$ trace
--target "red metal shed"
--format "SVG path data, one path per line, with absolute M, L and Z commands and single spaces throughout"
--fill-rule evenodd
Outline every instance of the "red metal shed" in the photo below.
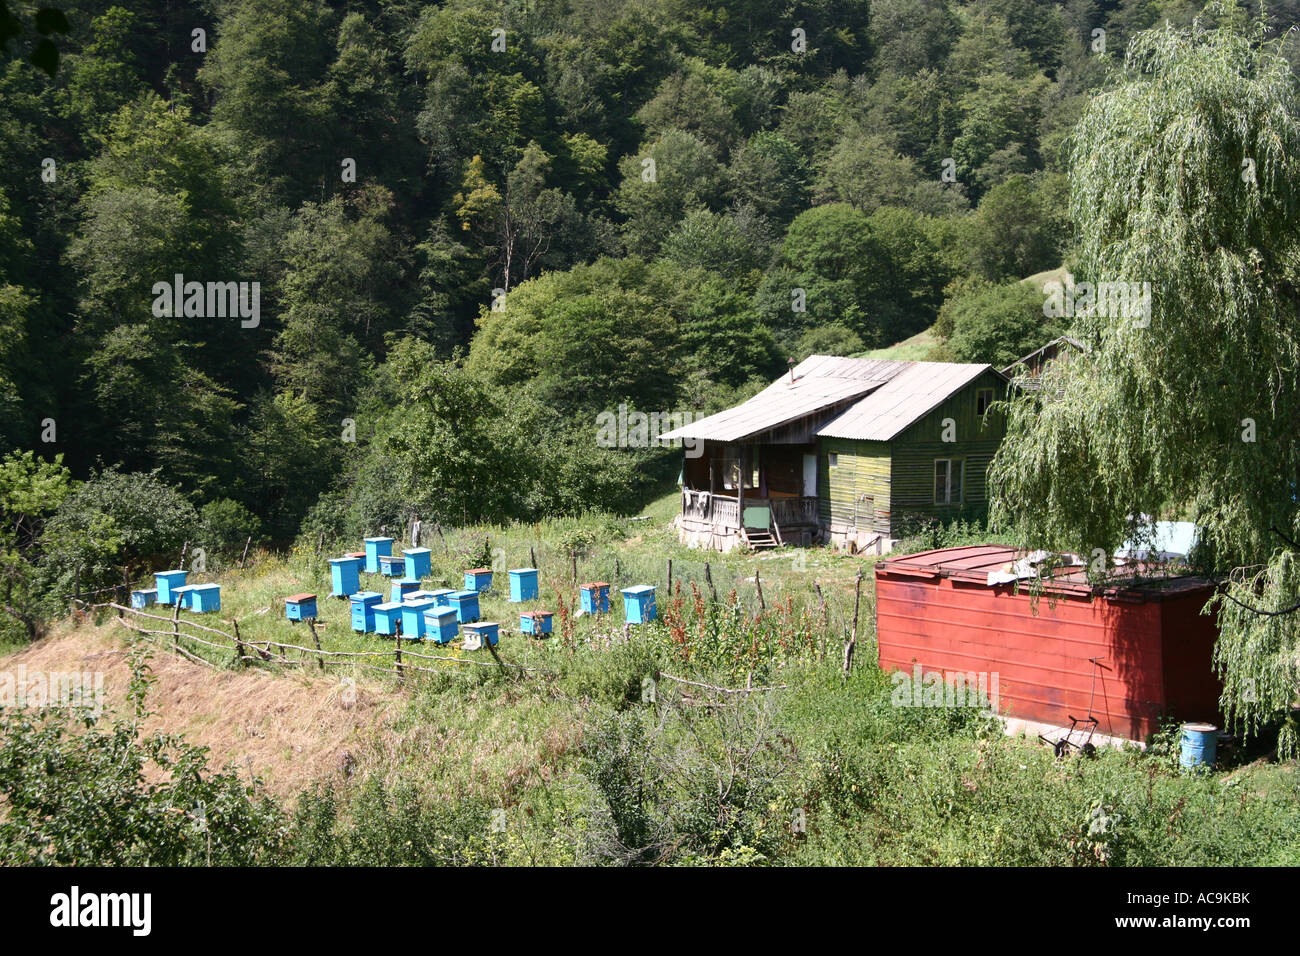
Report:
M 1007 577 L 1024 553 L 1003 545 L 982 545 L 938 550 L 888 559 L 876 565 L 876 617 L 880 667 L 887 669 L 997 674 L 999 711 L 1007 717 L 1059 727 L 1088 715 L 1090 701 L 1100 734 L 1141 741 L 1157 728 L 1161 716 L 1212 721 L 1219 713 L 1220 684 L 1212 669 L 1212 648 L 1218 632 L 1213 615 L 1200 614 L 1213 589 L 1203 577 L 1177 576 L 1150 581 L 1129 579 L 1100 589 L 1088 584 L 1082 564 L 1057 569 L 1036 605 L 1025 582 L 991 583 L 990 578 Z

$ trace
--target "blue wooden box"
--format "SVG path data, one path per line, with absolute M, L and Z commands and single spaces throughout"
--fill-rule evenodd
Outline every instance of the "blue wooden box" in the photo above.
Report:
M 445 607 L 450 606 L 449 597 L 453 594 L 458 592 L 454 589 L 440 588 L 430 590 L 424 593 L 434 599 L 436 605 L 440 607 Z
M 448 605 L 456 609 L 457 613 L 457 620 L 462 624 L 476 621 L 480 618 L 479 599 L 479 592 L 471 590 L 463 590 L 447 595 Z
M 391 596 L 391 600 L 400 602 L 411 596 L 420 589 L 420 581 L 409 578 L 403 578 L 393 582 Z
M 405 566 L 405 577 L 419 579 L 429 575 L 431 571 L 431 550 L 426 548 L 414 548 L 404 550 Z
M 130 604 L 132 608 L 139 609 L 143 609 L 151 605 L 157 601 L 158 592 L 156 588 L 153 589 L 144 589 L 132 591 Z
M 590 614 L 609 613 L 609 584 L 602 582 L 591 582 L 580 586 L 581 602 L 581 607 L 584 612 Z
M 432 599 L 424 598 L 404 601 L 401 608 L 403 634 L 410 639 L 423 639 L 426 632 L 426 621 L 424 616 L 426 612 L 436 607 Z
M 159 604 L 171 605 L 176 601 L 173 592 L 177 588 L 185 585 L 188 571 L 183 570 L 172 570 L 155 573 L 157 600 Z
M 446 644 L 454 640 L 458 632 L 458 625 L 456 612 L 454 608 L 446 606 L 435 606 L 427 609 L 423 614 L 427 636 L 441 644 Z
M 317 598 L 315 594 L 303 593 L 285 597 L 286 619 L 293 621 L 302 621 L 317 618 Z
M 539 592 L 538 585 L 538 570 L 534 568 L 521 568 L 509 570 L 510 590 L 510 601 L 514 603 L 536 600 Z
M 187 610 L 192 609 L 191 604 L 191 594 L 196 586 L 188 585 L 183 585 L 171 588 L 171 595 L 175 604 L 181 608 Z
M 532 612 L 523 612 L 520 616 L 520 627 L 521 633 L 530 634 L 550 634 L 552 630 L 552 613 L 545 611 L 536 611 Z
M 370 573 L 379 573 L 380 569 L 379 560 L 380 555 L 391 555 L 393 539 L 388 537 L 371 537 L 364 539 L 365 551 L 365 572 Z
M 403 605 L 399 602 L 387 602 L 374 605 L 374 632 L 380 635 L 394 636 L 398 634 L 402 619 L 402 609 Z
M 220 591 L 221 585 L 216 583 L 195 586 L 190 599 L 189 606 L 191 610 L 200 613 L 207 613 L 219 611 L 221 607 L 221 595 Z
M 480 592 L 491 589 L 493 572 L 487 568 L 465 570 L 464 575 L 464 581 L 465 589 Z
M 389 577 L 401 577 L 405 575 L 405 560 L 401 556 L 385 555 L 380 555 L 378 558 L 380 573 Z
M 355 632 L 364 633 L 374 632 L 375 625 L 374 606 L 382 602 L 382 595 L 375 592 L 360 592 L 352 595 L 350 599 L 352 615 L 352 628 Z
M 494 622 L 477 622 L 464 625 L 463 630 L 467 636 L 477 634 L 480 638 L 482 643 L 497 645 L 499 637 L 499 624 Z
M 625 619 L 627 623 L 641 623 L 654 620 L 656 616 L 655 596 L 656 592 L 655 586 L 649 585 L 641 585 L 622 589 L 625 612 Z
M 338 597 L 346 597 L 358 592 L 360 588 L 359 576 L 362 560 L 354 557 L 342 557 L 328 560 L 331 567 L 331 596 Z

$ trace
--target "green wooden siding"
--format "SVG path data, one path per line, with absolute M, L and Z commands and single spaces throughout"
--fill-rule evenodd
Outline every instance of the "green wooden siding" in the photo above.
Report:
M 838 529 L 848 529 L 888 531 L 891 505 L 891 459 L 889 443 L 827 438 L 819 441 L 819 463 L 818 486 L 820 517 L 822 523 Z M 830 466 L 831 453 L 837 456 L 837 465 Z M 863 496 L 868 496 L 869 501 L 862 501 Z
M 994 373 L 987 372 L 895 438 L 891 445 L 892 457 L 894 524 L 909 515 L 927 515 L 942 518 L 952 517 L 964 508 L 981 508 L 987 505 L 987 469 L 1006 431 L 1003 416 L 991 412 L 985 419 L 977 414 L 976 404 L 979 390 L 993 388 L 995 401 L 1005 399 L 1006 383 Z M 935 459 L 962 459 L 964 466 L 962 501 L 945 505 L 934 503 Z M 952 419 L 952 442 L 944 441 L 944 419 Z

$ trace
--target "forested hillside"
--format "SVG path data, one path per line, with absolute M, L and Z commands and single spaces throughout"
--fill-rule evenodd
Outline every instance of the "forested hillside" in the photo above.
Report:
M 893 344 L 939 323 L 936 358 L 1002 362 L 1057 335 L 1024 277 L 1069 262 L 1065 150 L 1074 123 L 1135 32 L 1164 19 L 1187 24 L 1202 5 L 1188 0 L 761 0 L 703 5 L 684 0 L 539 0 L 535 2 L 254 0 L 65 2 L 66 34 L 9 0 L 0 89 L 0 443 L 13 453 L 2 469 L 8 610 L 19 618 L 36 576 L 84 587 L 121 580 L 123 568 L 203 535 L 214 556 L 235 542 L 366 532 L 416 516 L 453 523 L 636 507 L 676 474 L 677 456 L 658 449 L 601 449 L 593 439 L 596 414 L 619 408 L 715 410 L 814 351 L 852 354 Z M 174 283 L 244 283 L 246 313 L 217 317 L 161 300 Z M 1300 18 L 1300 2 L 1268 3 L 1276 31 Z M 46 34 L 59 54 L 28 59 Z M 132 527 L 141 500 L 149 502 L 149 526 Z

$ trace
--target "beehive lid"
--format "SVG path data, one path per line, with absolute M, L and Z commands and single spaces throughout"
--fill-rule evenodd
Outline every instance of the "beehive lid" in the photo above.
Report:
M 478 622 L 473 622 L 462 625 L 466 630 L 481 630 L 493 628 L 499 628 L 499 622 L 494 622 L 480 621 Z
M 471 590 L 452 591 L 448 596 L 449 599 L 454 600 L 465 600 L 478 597 L 479 592 Z
M 508 572 L 513 575 L 536 574 L 538 569 L 534 568 L 518 568 L 516 569 L 512 569 Z
M 600 589 L 607 589 L 610 585 L 605 582 L 590 582 L 581 585 L 581 588 L 585 590 Z
M 367 537 L 363 540 L 368 543 L 392 542 L 394 538 L 388 537 Z
M 475 568 L 473 569 L 467 569 L 465 573 L 478 575 L 481 574 L 492 574 L 492 568 Z
M 350 599 L 355 602 L 362 603 L 370 603 L 382 599 L 382 595 L 376 592 L 366 592 L 364 591 L 353 594 Z
M 346 554 L 346 557 L 351 558 L 360 558 L 364 559 L 366 556 L 366 551 L 361 551 L 359 552 L 350 552 Z
M 165 577 L 179 575 L 184 575 L 188 573 L 185 569 L 175 569 L 156 572 L 156 576 Z
M 653 594 L 657 587 L 650 585 L 639 585 L 622 589 L 623 595 L 641 596 L 647 594 Z
M 455 608 L 444 606 L 430 606 L 425 611 L 425 616 L 439 618 L 449 616 L 454 616 L 456 612 Z
M 316 595 L 311 593 L 302 593 L 289 596 L 284 599 L 288 603 L 302 603 L 316 599 Z
M 413 585 L 417 586 L 421 583 L 419 579 L 413 578 L 403 578 L 398 580 L 394 583 L 400 586 L 405 585 Z
M 552 617 L 554 613 L 547 611 L 531 611 L 521 613 L 521 618 L 538 619 L 544 619 Z
M 342 557 L 329 559 L 329 564 L 340 564 L 346 562 L 351 562 L 359 558 L 364 558 L 364 552 L 359 553 L 350 553 Z
M 409 549 L 404 549 L 403 554 L 408 555 L 428 554 L 431 553 L 429 548 L 411 548 Z
M 403 604 L 400 602 L 384 602 L 386 603 L 375 604 L 375 611 L 389 611 L 402 608 Z
M 419 610 L 435 606 L 435 600 L 428 598 L 409 598 L 401 603 L 403 607 Z
M 171 589 L 174 593 L 189 592 L 196 590 L 201 586 L 198 585 L 186 585 Z

